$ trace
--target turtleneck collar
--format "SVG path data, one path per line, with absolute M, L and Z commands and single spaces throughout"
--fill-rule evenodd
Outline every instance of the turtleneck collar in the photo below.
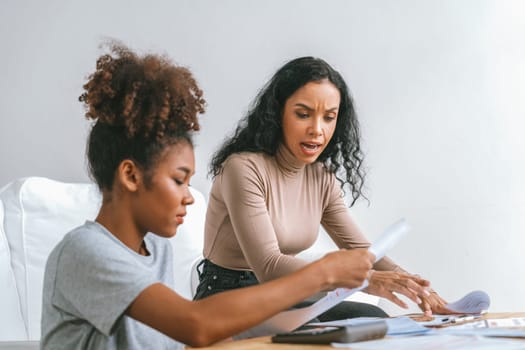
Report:
M 285 146 L 281 143 L 278 148 L 275 156 L 277 164 L 283 173 L 288 176 L 292 176 L 303 170 L 305 166 L 305 164 L 297 159 Z

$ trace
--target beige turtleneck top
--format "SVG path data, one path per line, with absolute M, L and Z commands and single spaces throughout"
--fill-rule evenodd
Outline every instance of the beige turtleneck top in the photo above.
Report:
M 340 186 L 334 175 L 325 170 L 321 162 L 305 165 L 299 162 L 286 148 L 281 146 L 275 156 L 259 153 L 248 152 L 230 155 L 224 163 L 223 170 L 214 180 L 210 193 L 205 226 L 204 256 L 215 264 L 226 268 L 238 270 L 252 270 L 260 282 L 270 280 L 290 273 L 304 266 L 307 262 L 293 256 L 310 247 L 317 240 L 320 223 L 339 248 L 367 248 L 370 244 L 353 221 L 341 195 Z M 384 258 L 373 266 L 378 270 L 402 270 L 388 258 Z

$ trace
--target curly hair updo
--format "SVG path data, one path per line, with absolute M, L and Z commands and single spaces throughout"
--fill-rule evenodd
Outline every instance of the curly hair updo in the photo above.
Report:
M 102 190 L 112 189 L 115 172 L 121 162 L 126 159 L 131 159 L 143 170 L 147 186 L 151 178 L 152 172 L 163 150 L 167 147 L 185 139 L 192 146 L 191 133 L 200 129 L 197 115 L 204 113 L 205 102 L 202 91 L 188 69 L 175 65 L 166 56 L 150 54 L 139 56 L 120 43 L 113 41 L 108 43 L 110 52 L 98 58 L 95 72 L 89 76 L 79 100 L 83 102 L 86 110 L 85 117 L 94 121 L 88 140 L 87 155 L 90 174 Z

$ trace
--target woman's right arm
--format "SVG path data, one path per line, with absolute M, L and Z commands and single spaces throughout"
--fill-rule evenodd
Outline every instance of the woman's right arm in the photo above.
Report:
M 367 277 L 372 266 L 373 256 L 365 249 L 353 249 L 333 252 L 293 273 L 260 285 L 219 293 L 197 301 L 186 300 L 164 285 L 159 283 L 150 286 L 140 293 L 127 310 L 129 316 L 179 341 L 191 346 L 205 346 L 227 338 L 248 329 L 320 291 L 341 287 L 354 288 L 360 286 Z

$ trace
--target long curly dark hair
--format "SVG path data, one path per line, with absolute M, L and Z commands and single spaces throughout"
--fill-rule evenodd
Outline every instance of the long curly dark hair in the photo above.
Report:
M 90 174 L 101 190 L 112 188 L 116 169 L 124 159 L 131 159 L 144 171 L 146 186 L 148 186 L 153 170 L 160 155 L 167 146 L 185 140 L 192 146 L 191 132 L 199 130 L 197 114 L 204 113 L 205 102 L 202 92 L 188 69 L 175 65 L 166 56 L 150 54 L 139 56 L 117 41 L 106 42 L 110 52 L 98 58 L 95 72 L 90 75 L 79 100 L 84 103 L 86 110 L 85 117 L 94 121 L 88 140 L 87 153 Z
M 280 68 L 258 94 L 248 113 L 239 123 L 233 135 L 225 140 L 221 147 L 213 156 L 210 164 L 209 173 L 213 178 L 221 172 L 223 163 L 231 154 L 243 152 L 263 152 L 273 156 L 283 140 L 282 121 L 282 113 L 287 99 L 296 91 L 309 82 L 317 82 L 327 79 L 338 88 L 341 98 L 335 132 L 329 143 L 317 160 L 323 163 L 326 169 L 334 174 L 339 181 L 343 190 L 348 184 L 353 199 L 351 205 L 362 195 L 362 190 L 365 175 L 362 166 L 364 157 L 360 145 L 360 132 L 359 125 L 348 87 L 341 75 L 322 59 L 311 57 L 302 57 L 290 61 Z

